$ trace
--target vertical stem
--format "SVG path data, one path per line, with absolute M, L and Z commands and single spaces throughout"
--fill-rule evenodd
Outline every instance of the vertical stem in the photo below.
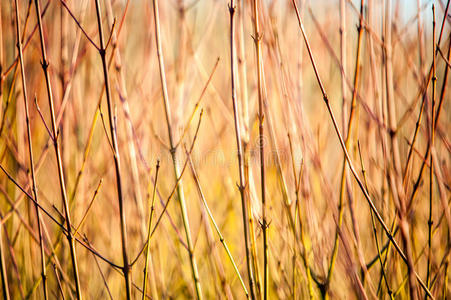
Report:
M 252 174 L 249 165 L 250 158 L 249 143 L 250 136 L 249 129 L 249 100 L 247 86 L 247 76 L 244 34 L 245 14 L 245 1 L 241 0 L 238 4 L 238 11 L 235 6 L 235 11 L 238 12 L 238 30 L 239 34 L 238 39 L 239 54 L 234 46 L 234 51 L 233 59 L 235 60 L 233 63 L 238 65 L 239 70 L 235 68 L 234 79 L 234 86 L 236 90 L 236 84 L 239 83 L 239 88 L 241 99 L 241 105 L 237 104 L 237 111 L 240 118 L 238 123 L 241 134 L 240 138 L 242 145 L 242 153 L 244 173 L 244 192 L 245 202 L 247 206 L 248 229 L 251 267 L 253 268 L 253 275 L 255 290 L 257 297 L 261 294 L 260 285 L 260 279 L 258 267 L 255 235 L 254 230 L 254 218 L 252 208 L 249 183 L 251 182 Z M 237 28 L 235 23 L 234 23 L 232 27 Z M 232 34 L 236 35 L 235 28 Z M 234 36 L 233 43 L 235 44 L 236 41 Z
M 152 221 L 155 208 L 155 201 L 156 189 L 159 171 L 160 166 L 160 162 L 158 161 L 157 161 L 154 184 L 150 209 L 150 210 L 147 235 L 147 245 L 145 263 L 144 272 L 143 287 L 143 291 L 142 300 L 144 300 L 146 296 L 147 286 L 148 269 L 150 258 L 150 241 L 152 229 Z
M 106 97 L 107 101 L 108 112 L 110 132 L 112 143 L 114 153 L 113 153 L 116 177 L 116 185 L 119 204 L 122 249 L 123 263 L 123 272 L 125 280 L 126 294 L 127 299 L 131 300 L 131 287 L 130 266 L 128 261 L 127 248 L 127 241 L 126 218 L 122 186 L 122 182 L 120 170 L 120 159 L 119 148 L 117 138 L 117 131 L 115 119 L 113 115 L 113 105 L 111 97 L 110 83 L 109 82 L 108 68 L 106 60 L 106 51 L 104 43 L 102 21 L 99 0 L 95 0 L 99 35 L 100 45 L 99 52 L 102 62 L 104 76 Z
M 245 190 L 247 187 L 247 183 L 245 177 L 245 169 L 244 165 L 241 132 L 238 110 L 236 86 L 236 77 L 235 54 L 235 18 L 234 18 L 236 10 L 235 1 L 231 0 L 229 5 L 230 21 L 230 40 L 231 84 L 232 99 L 234 118 L 235 133 L 237 146 L 237 151 L 239 174 L 239 187 L 242 205 L 243 227 L 245 243 L 245 247 L 247 267 L 249 282 L 249 288 L 251 299 L 255 300 L 255 284 L 250 251 L 249 236 L 248 209 Z
M 436 89 L 436 83 L 437 79 L 436 74 L 436 34 L 435 7 L 433 3 L 432 7 L 433 15 L 433 48 L 432 81 L 432 97 L 430 113 L 431 113 L 430 126 L 430 149 L 429 154 L 430 158 L 429 189 L 429 206 L 428 229 L 428 244 L 427 267 L 427 271 L 426 284 L 429 289 L 431 286 L 430 274 L 432 251 L 432 233 L 433 219 L 432 215 L 433 203 L 433 192 L 434 168 L 433 161 L 434 139 L 435 133 L 434 126 Z M 428 295 L 424 298 L 427 299 Z
M 155 23 L 155 35 L 157 47 L 157 51 L 160 73 L 160 78 L 163 95 L 163 99 L 170 147 L 170 151 L 172 158 L 175 178 L 180 181 L 177 187 L 177 194 L 181 211 L 186 236 L 192 275 L 194 283 L 196 295 L 198 299 L 202 299 L 202 292 L 194 252 L 189 223 L 187 210 L 184 195 L 182 181 L 180 177 L 181 173 L 179 167 L 177 157 L 177 150 L 174 146 L 170 116 L 171 112 L 167 87 L 164 65 L 164 60 L 160 35 L 159 11 L 158 8 L 158 0 L 153 0 L 154 15 Z
M 264 145 L 265 142 L 264 137 L 264 130 L 263 121 L 264 117 L 263 104 L 262 81 L 262 71 L 263 65 L 261 49 L 261 43 L 262 35 L 260 31 L 259 16 L 259 0 L 253 0 L 254 30 L 254 39 L 257 61 L 257 78 L 258 100 L 259 135 L 260 164 L 261 186 L 262 214 L 262 224 L 261 224 L 263 235 L 264 268 L 263 295 L 264 300 L 268 299 L 268 243 L 267 230 L 268 226 L 266 218 L 266 201 L 265 168 Z
M 70 248 L 71 259 L 73 270 L 76 289 L 76 293 L 77 299 L 82 299 L 81 289 L 80 285 L 78 267 L 75 248 L 75 241 L 72 232 L 72 228 L 70 216 L 70 210 L 67 196 L 63 169 L 58 136 L 58 131 L 55 117 L 53 95 L 50 80 L 50 76 L 48 71 L 49 63 L 47 59 L 41 15 L 39 0 L 35 0 L 35 4 L 39 31 L 42 60 L 42 67 L 44 74 L 46 83 L 47 93 L 51 117 L 51 122 L 54 148 L 56 156 L 59 180 L 65 215 L 67 234 L 66 234 Z
M 258 267 L 255 235 L 254 228 L 254 219 L 250 195 L 250 189 L 249 184 L 253 178 L 251 170 L 249 167 L 250 157 L 249 141 L 250 137 L 249 128 L 249 102 L 247 86 L 247 73 L 245 59 L 245 43 L 244 39 L 245 9 L 245 1 L 241 0 L 238 4 L 238 11 L 235 6 L 235 12 L 238 12 L 238 26 L 234 22 L 233 27 L 238 29 L 239 34 L 238 39 L 239 54 L 234 46 L 234 53 L 233 57 L 235 61 L 233 63 L 238 65 L 239 70 L 235 69 L 234 87 L 239 83 L 239 88 L 241 99 L 241 105 L 237 103 L 237 107 L 238 115 L 240 118 L 238 123 L 241 134 L 240 138 L 242 145 L 242 151 L 244 174 L 244 182 L 247 183 L 244 187 L 244 195 L 247 207 L 248 228 L 251 265 L 253 269 L 253 274 L 255 289 L 257 297 L 261 294 L 260 285 L 260 279 Z M 233 42 L 235 46 L 235 37 L 236 33 L 234 28 L 234 37 Z M 236 20 L 235 15 L 233 20 Z
M 31 174 L 32 184 L 32 188 L 33 196 L 37 204 L 38 201 L 38 197 L 35 174 L 31 134 L 28 103 L 26 80 L 24 66 L 23 50 L 22 45 L 19 26 L 20 19 L 19 6 L 18 2 L 19 1 L 15 0 L 16 13 L 16 31 L 17 45 L 19 56 L 19 61 L 21 69 L 22 85 L 24 102 L 26 123 L 27 130 L 28 146 L 29 159 Z M 45 264 L 44 243 L 42 234 L 41 219 L 41 215 L 38 207 L 35 203 L 35 209 L 37 220 L 40 250 L 41 268 L 41 276 L 43 284 L 43 291 L 44 299 L 48 299 L 47 291 L 46 268 Z
M 358 31 L 357 47 L 355 67 L 354 76 L 352 97 L 350 111 L 347 126 L 347 134 L 345 140 L 346 149 L 349 151 L 352 133 L 354 127 L 355 113 L 357 105 L 356 101 L 360 74 L 360 67 L 361 49 L 363 34 L 363 16 L 364 0 L 361 0 L 360 7 L 360 13 Z M 347 177 L 347 165 L 346 156 L 343 159 L 343 165 L 341 175 L 340 195 L 338 207 L 338 222 L 335 236 L 335 240 L 332 254 L 327 277 L 327 282 L 326 291 L 334 269 L 336 259 L 338 254 L 339 242 L 339 232 L 343 221 L 344 205 L 345 192 Z

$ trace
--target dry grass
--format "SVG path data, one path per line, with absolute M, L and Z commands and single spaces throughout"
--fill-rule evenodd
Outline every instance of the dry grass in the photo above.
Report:
M 451 15 L 448 0 L 422 1 L 361 0 L 311 1 L 242 0 L 218 1 L 37 0 L 0 2 L 0 261 L 3 299 L 159 299 L 174 298 L 303 299 L 391 299 L 450 298 L 451 289 L 448 283 L 451 245 L 451 150 L 449 136 L 451 121 L 449 90 Z

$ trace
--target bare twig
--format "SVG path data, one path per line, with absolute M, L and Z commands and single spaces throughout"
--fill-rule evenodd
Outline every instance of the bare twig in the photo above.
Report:
M 24 62 L 20 32 L 19 26 L 20 20 L 19 5 L 17 0 L 15 1 L 16 13 L 16 28 L 17 46 L 19 54 L 19 58 L 21 71 L 22 83 L 23 94 L 25 111 L 25 115 L 27 131 L 28 147 L 29 160 L 31 173 L 32 185 L 32 190 L 34 199 L 38 202 L 38 197 L 33 155 L 32 142 L 30 123 L 26 80 L 25 73 Z M 47 286 L 47 277 L 45 264 L 44 243 L 42 232 L 41 223 L 41 215 L 39 209 L 37 205 L 35 205 L 35 211 L 37 218 L 37 223 L 39 238 L 40 253 L 41 267 L 41 274 L 43 285 L 43 295 L 44 299 L 48 299 Z M 47 131 L 48 129 L 46 125 Z
M 122 187 L 122 180 L 120 168 L 120 159 L 119 148 L 117 138 L 117 132 L 116 123 L 113 114 L 113 106 L 111 94 L 108 70 L 106 59 L 106 51 L 104 43 L 103 34 L 102 18 L 101 14 L 99 0 L 95 1 L 100 44 L 100 48 L 98 48 L 102 63 L 105 87 L 105 91 L 107 102 L 109 122 L 109 126 L 113 150 L 113 154 L 116 177 L 116 186 L 119 205 L 121 238 L 122 245 L 123 271 L 125 282 L 125 287 L 127 300 L 132 299 L 131 290 L 131 284 L 130 269 L 127 252 L 127 236 L 126 217 L 124 202 L 125 204 Z
M 59 143 L 57 135 L 57 128 L 54 107 L 53 94 L 48 70 L 49 64 L 47 57 L 41 16 L 39 0 L 35 0 L 35 4 L 39 30 L 42 61 L 42 67 L 45 77 L 49 105 L 51 117 L 52 132 L 54 139 L 54 147 L 58 169 L 58 174 L 61 194 L 64 208 L 67 233 L 67 239 L 69 243 L 76 290 L 76 295 L 79 300 L 82 298 L 82 294 L 80 284 L 77 260 L 74 239 L 72 233 L 70 213 L 68 200 L 66 190 L 66 186 L 64 176 Z

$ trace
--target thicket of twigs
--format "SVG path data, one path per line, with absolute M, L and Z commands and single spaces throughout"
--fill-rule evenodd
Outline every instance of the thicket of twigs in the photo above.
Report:
M 398 1 L 384 0 L 288 1 L 238 0 L 222 1 L 192 0 L 153 1 L 107 0 L 13 0 L 0 2 L 0 254 L 1 288 L 3 299 L 164 299 L 168 298 L 333 299 L 443 299 L 451 296 L 449 283 L 451 220 L 450 96 L 449 91 L 451 13 L 449 0 Z

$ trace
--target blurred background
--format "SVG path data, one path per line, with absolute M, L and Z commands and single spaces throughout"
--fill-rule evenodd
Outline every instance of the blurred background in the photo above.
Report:
M 424 291 L 416 280 L 407 280 L 411 272 L 389 241 L 378 221 L 374 220 L 367 201 L 350 171 L 343 172 L 344 154 L 325 103 L 302 36 L 292 1 L 261 0 L 258 10 L 261 34 L 262 99 L 264 106 L 264 136 L 259 140 L 257 65 L 255 42 L 253 1 L 241 0 L 235 2 L 235 78 L 241 141 L 248 161 L 247 184 L 251 238 L 255 243 L 254 272 L 259 285 L 263 279 L 263 251 L 260 147 L 263 143 L 265 155 L 268 238 L 269 299 L 300 299 L 326 297 L 334 299 L 375 298 L 390 299 L 390 291 L 398 298 L 413 297 L 411 284 L 417 296 L 424 297 Z M 449 69 L 450 29 L 449 1 L 336 0 L 338 1 L 296 1 L 317 67 L 342 137 L 348 137 L 350 110 L 354 111 L 348 150 L 358 176 L 362 179 L 374 205 L 402 248 L 409 253 L 414 269 L 436 298 L 451 296 L 448 282 L 450 215 L 451 162 L 449 137 L 451 116 L 446 77 Z M 231 82 L 230 17 L 227 1 L 195 0 L 159 1 L 161 39 L 170 107 L 169 115 L 187 210 L 193 247 L 204 298 L 247 298 L 243 288 L 202 201 L 204 196 L 248 290 L 249 286 L 239 181 L 239 168 Z M 161 218 L 150 241 L 149 297 L 177 299 L 196 297 L 176 185 L 158 62 L 152 1 L 100 0 L 112 103 L 120 156 L 123 193 L 133 298 L 141 299 L 146 242 L 157 161 L 160 161 L 152 226 Z M 119 202 L 101 57 L 92 42 L 100 46 L 95 1 L 41 0 L 42 23 L 58 129 L 58 138 L 73 228 L 82 222 L 76 236 L 109 261 L 123 266 Z M 1 246 L 9 292 L 12 299 L 42 299 L 40 246 L 34 205 L 10 178 L 31 194 L 31 182 L 27 132 L 20 66 L 17 62 L 16 14 L 14 1 L 0 2 L 0 121 L 0 164 L 12 178 L 0 173 Z M 63 224 L 64 212 L 54 148 L 50 138 L 51 120 L 34 1 L 19 1 L 19 29 L 23 40 L 23 54 L 38 199 L 43 209 Z M 41 218 L 50 298 L 76 298 L 69 245 L 61 236 L 62 229 L 43 212 Z M 80 283 L 85 299 L 125 298 L 123 272 L 76 242 Z M 429 189 L 431 125 L 435 123 L 432 190 Z M 433 109 L 433 55 L 436 59 L 436 89 Z M 435 44 L 433 43 L 432 4 L 435 4 Z M 401 223 L 407 226 L 406 232 L 398 229 Z M 430 238 L 429 220 L 434 221 Z M 430 217 L 430 196 L 433 204 Z

